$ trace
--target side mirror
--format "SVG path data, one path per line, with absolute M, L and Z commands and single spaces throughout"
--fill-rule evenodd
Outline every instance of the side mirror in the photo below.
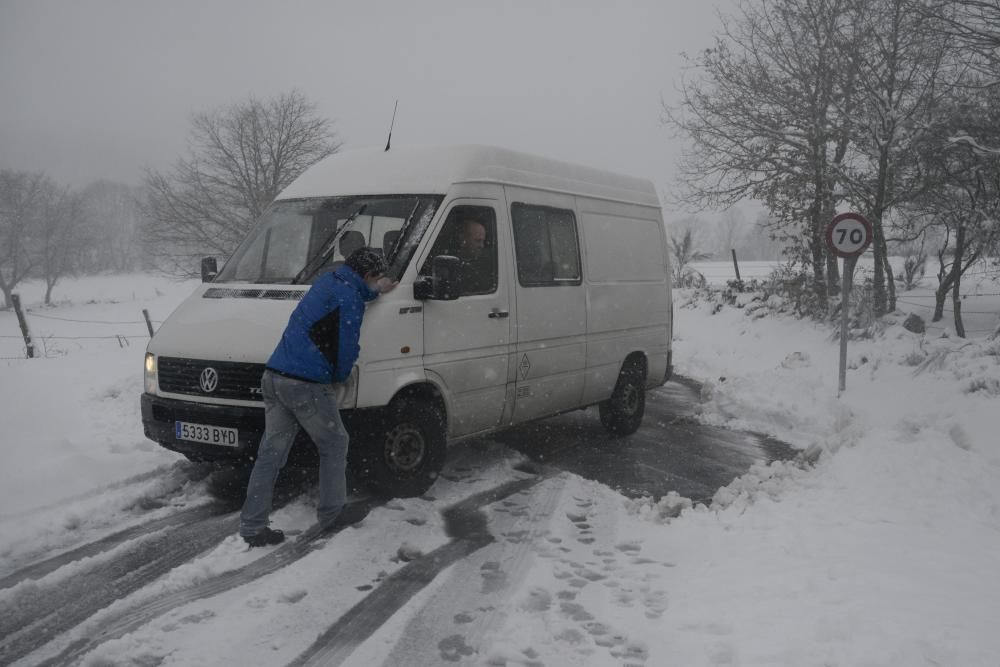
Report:
M 202 282 L 212 282 L 218 273 L 217 262 L 215 257 L 203 257 L 201 260 L 201 276 Z
M 423 278 L 414 284 L 414 298 L 421 300 L 429 299 L 434 300 L 453 300 L 458 298 L 458 276 L 461 260 L 457 257 L 446 255 L 442 255 L 432 258 L 432 276 Z

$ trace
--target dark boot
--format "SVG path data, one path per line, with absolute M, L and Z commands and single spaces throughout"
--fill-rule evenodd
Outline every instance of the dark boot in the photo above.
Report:
M 285 538 L 284 533 L 280 530 L 273 529 L 266 527 L 254 535 L 243 537 L 244 541 L 251 547 L 275 545 L 283 542 Z

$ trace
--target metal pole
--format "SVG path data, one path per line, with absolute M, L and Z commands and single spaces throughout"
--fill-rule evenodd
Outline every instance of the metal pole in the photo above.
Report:
M 857 260 L 856 256 L 844 257 L 843 275 L 841 297 L 841 321 L 840 344 L 839 381 L 839 388 L 838 397 L 846 388 L 846 363 L 849 313 L 849 298 L 853 271 Z
M 742 281 L 740 275 L 735 249 L 731 249 L 731 252 L 735 271 L 737 283 L 742 290 Z

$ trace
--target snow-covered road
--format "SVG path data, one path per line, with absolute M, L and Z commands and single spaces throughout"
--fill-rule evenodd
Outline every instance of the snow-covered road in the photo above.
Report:
M 913 334 L 900 326 L 906 312 L 886 318 L 869 336 L 849 341 L 847 392 L 836 392 L 837 345 L 829 327 L 782 314 L 780 300 L 761 302 L 748 293 L 734 306 L 679 290 L 675 347 L 680 371 L 702 382 L 695 417 L 650 413 L 650 427 L 678 430 L 707 425 L 762 434 L 808 448 L 809 460 L 756 464 L 704 502 L 707 489 L 637 498 L 596 481 L 606 468 L 635 469 L 635 453 L 658 445 L 654 436 L 598 445 L 582 433 L 601 434 L 595 415 L 572 413 L 519 431 L 516 444 L 498 438 L 461 443 L 428 497 L 391 501 L 372 510 L 364 522 L 326 540 L 291 542 L 287 547 L 248 550 L 235 534 L 235 514 L 210 493 L 226 482 L 143 439 L 136 398 L 141 390 L 142 346 L 121 344 L 117 336 L 67 343 L 75 328 L 114 330 L 144 308 L 163 314 L 190 288 L 136 275 L 70 286 L 81 291 L 36 325 L 50 327 L 46 358 L 4 360 L 0 366 L 0 663 L 110 665 L 274 665 L 336 662 L 348 665 L 520 665 L 568 667 L 640 664 L 691 667 L 715 665 L 994 665 L 1000 642 L 992 627 L 1000 611 L 995 556 L 1000 550 L 996 401 L 1000 391 L 998 339 Z M 308 490 L 274 512 L 274 523 L 300 538 L 313 522 L 314 495 Z M 686 463 L 680 435 L 658 443 L 670 465 L 716 470 L 701 450 Z M 125 596 L 116 600 L 106 577 L 117 570 Z M 754 437 L 749 451 L 767 452 L 770 440 Z M 0 313 L 0 325 L 16 326 L 10 313 Z M 976 327 L 994 330 L 996 314 Z M 176 556 L 179 565 L 155 569 Z
M 26 553 L 21 570 L 4 572 L 0 585 L 6 604 L 0 616 L 0 658 L 67 665 L 101 645 L 141 630 L 161 617 L 255 582 L 320 551 L 335 550 L 339 559 L 365 560 L 365 552 L 351 554 L 357 531 L 387 531 L 386 519 L 416 503 L 438 517 L 404 520 L 415 527 L 438 523 L 440 543 L 425 554 L 402 543 L 389 548 L 397 557 L 392 570 L 379 560 L 355 582 L 367 594 L 339 616 L 327 615 L 328 629 L 291 661 L 295 664 L 338 664 L 373 635 L 398 633 L 386 664 L 431 664 L 475 652 L 498 622 L 496 610 L 507 607 L 512 585 L 520 582 L 535 557 L 551 558 L 578 571 L 575 586 L 603 580 L 617 553 L 605 535 L 594 535 L 595 526 L 611 523 L 592 494 L 602 486 L 580 487 L 589 478 L 641 498 L 695 490 L 705 497 L 768 456 L 755 437 L 697 424 L 690 419 L 698 398 L 689 386 L 673 383 L 649 396 L 647 421 L 637 437 L 614 440 L 602 433 L 592 410 L 462 445 L 429 498 L 376 503 L 373 518 L 341 535 L 317 540 L 299 521 L 297 538 L 279 548 L 235 556 L 239 543 L 232 543 L 237 520 L 230 504 L 212 497 L 214 488 L 233 483 L 228 470 L 202 477 L 208 466 L 180 463 L 162 470 L 166 493 L 144 499 L 151 510 L 168 506 L 186 482 L 203 487 L 184 501 L 184 508 L 73 547 L 46 559 Z M 286 476 L 286 503 L 308 504 L 314 491 L 310 475 L 291 470 Z M 534 604 L 561 605 L 580 621 L 597 618 L 578 604 L 570 589 L 557 594 L 540 591 Z M 415 595 L 430 600 L 415 610 L 406 628 L 381 628 Z M 588 553 L 567 559 L 574 546 L 595 545 Z M 580 627 L 603 636 L 606 627 L 595 621 Z M 541 465 L 518 459 L 517 447 L 532 455 Z M 436 641 L 429 627 L 455 630 Z M 188 578 L 176 573 L 186 568 L 196 573 Z M 177 585 L 163 587 L 163 579 L 175 578 Z M 439 574 L 451 567 L 449 576 L 436 583 Z M 133 482 L 141 485 L 148 477 L 140 474 Z

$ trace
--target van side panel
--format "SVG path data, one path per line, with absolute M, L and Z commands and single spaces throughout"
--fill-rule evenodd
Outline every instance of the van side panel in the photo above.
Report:
M 581 199 L 579 204 L 581 225 L 586 255 L 585 267 L 587 310 L 587 366 L 583 402 L 588 404 L 604 400 L 611 395 L 624 359 L 637 350 L 645 355 L 648 363 L 648 385 L 655 386 L 661 384 L 667 367 L 670 342 L 670 285 L 664 228 L 657 209 L 595 200 Z

